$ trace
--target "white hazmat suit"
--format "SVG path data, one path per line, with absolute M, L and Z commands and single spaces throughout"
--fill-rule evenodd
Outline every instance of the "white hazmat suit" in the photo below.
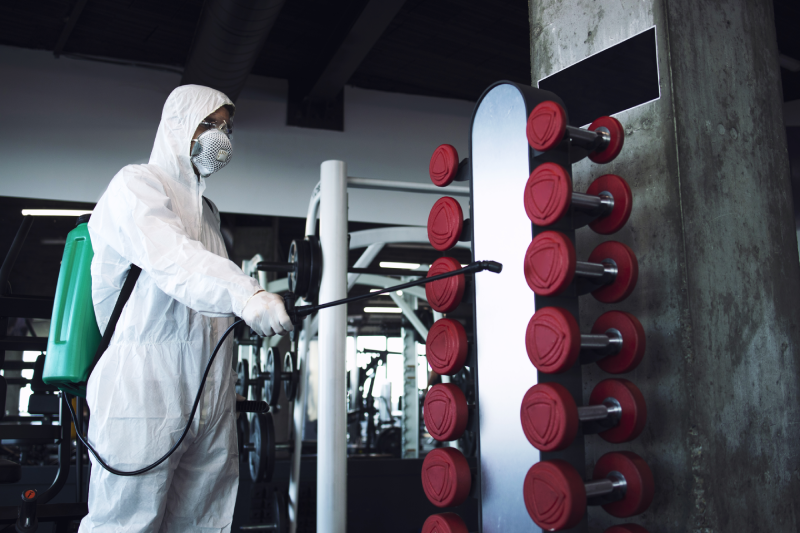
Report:
M 232 102 L 221 92 L 197 85 L 176 88 L 166 100 L 149 164 L 126 166 L 115 176 L 92 214 L 89 229 L 95 254 L 92 266 L 92 297 L 100 330 L 104 332 L 131 262 L 143 270 L 116 327 L 112 341 L 88 380 L 87 399 L 91 414 L 88 438 L 106 463 L 120 470 L 136 470 L 156 461 L 175 444 L 185 426 L 206 365 L 215 344 L 236 315 L 241 316 L 245 304 L 262 288 L 228 259 L 219 228 L 219 212 L 203 199 L 205 180 L 195 175 L 189 158 L 190 144 L 196 127 L 207 115 Z M 238 454 L 236 446 L 234 374 L 230 336 L 214 362 L 190 431 L 179 449 L 164 464 L 140 476 L 118 477 L 94 463 L 91 474 L 88 515 L 82 521 L 79 532 L 203 532 L 230 531 L 238 483 Z

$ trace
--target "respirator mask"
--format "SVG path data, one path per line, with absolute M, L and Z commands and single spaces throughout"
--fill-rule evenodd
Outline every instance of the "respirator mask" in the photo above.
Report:
M 201 121 L 200 125 L 209 128 L 193 140 L 190 159 L 201 176 L 205 178 L 216 172 L 228 164 L 232 157 L 232 126 L 223 121 L 220 125 Z

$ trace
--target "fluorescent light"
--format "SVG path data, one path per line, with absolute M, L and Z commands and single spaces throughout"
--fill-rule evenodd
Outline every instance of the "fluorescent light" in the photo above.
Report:
M 375 288 L 374 289 L 370 289 L 370 293 L 373 293 L 378 292 L 385 289 L 381 289 Z M 396 290 L 397 295 L 402 296 L 403 292 L 402 290 L 398 290 L 397 292 Z
M 22 216 L 72 216 L 76 217 L 85 214 L 91 214 L 92 210 L 80 210 L 58 209 L 22 209 Z
M 365 307 L 364 310 L 365 313 L 382 313 L 397 314 L 402 313 L 402 309 L 395 307 Z
M 386 268 L 407 269 L 412 270 L 420 267 L 420 264 L 413 263 L 395 262 L 389 262 L 383 261 L 378 264 L 382 268 Z

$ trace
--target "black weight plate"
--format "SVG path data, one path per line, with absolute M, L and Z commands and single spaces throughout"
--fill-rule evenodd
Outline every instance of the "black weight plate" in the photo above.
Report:
M 323 265 L 323 260 L 321 246 L 318 236 L 307 236 L 305 239 L 308 244 L 308 248 L 310 261 L 309 262 L 308 292 L 306 299 L 311 302 L 316 302 L 318 298 L 320 288 Z
M 310 255 L 310 247 L 307 240 L 296 240 L 291 243 L 290 250 L 289 261 L 296 263 L 294 282 L 290 286 L 290 290 L 300 297 L 307 299 L 309 287 L 310 265 L 311 260 Z
M 249 380 L 248 363 L 247 359 L 244 359 L 238 363 L 237 368 L 237 376 L 238 378 L 236 383 L 235 388 L 236 393 L 246 398 L 247 398 L 247 389 Z
M 254 482 L 270 482 L 274 473 L 275 455 L 275 435 L 274 426 L 271 413 L 255 413 L 252 417 L 250 423 L 250 442 L 254 448 L 249 452 L 248 461 L 251 478 Z
M 266 361 L 266 372 L 269 376 L 265 383 L 265 400 L 273 407 L 277 406 L 280 398 L 280 389 L 281 379 L 282 361 L 279 350 L 275 347 L 268 349 Z
M 252 369 L 252 374 L 254 377 L 254 381 L 255 382 L 251 383 L 250 390 L 251 396 L 247 399 L 258 401 L 262 401 L 263 380 L 259 379 L 255 379 L 260 373 L 258 366 L 254 365 Z
M 284 391 L 287 397 L 290 402 L 294 401 L 296 395 L 299 378 L 299 372 L 295 368 L 294 354 L 291 352 L 285 352 L 283 368 L 284 377 L 283 381 Z
M 288 256 L 288 262 L 295 265 L 294 271 L 288 274 L 288 290 L 297 294 L 297 281 L 299 272 L 298 271 L 298 248 L 297 241 L 293 240 L 290 245 Z
M 288 533 L 290 524 L 289 523 L 287 499 L 284 494 L 283 490 L 277 489 L 274 494 L 273 501 L 273 516 L 275 528 L 274 531 L 278 533 Z
M 245 444 L 249 442 L 249 429 L 250 431 L 248 420 L 246 414 L 239 414 L 236 424 L 237 432 L 237 438 L 238 450 L 240 455 L 244 452 L 243 448 Z

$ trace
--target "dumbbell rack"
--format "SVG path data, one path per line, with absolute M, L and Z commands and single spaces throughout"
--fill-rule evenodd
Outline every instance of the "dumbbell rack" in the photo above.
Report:
M 446 144 L 438 149 L 431 161 L 431 179 L 439 186 L 467 179 L 471 181 L 470 219 L 464 223 L 459 205 L 443 197 L 435 206 L 428 221 L 432 245 L 441 251 L 469 235 L 472 241 L 473 258 L 493 259 L 503 264 L 502 275 L 474 277 L 474 336 L 469 348 L 477 354 L 476 397 L 479 431 L 479 471 L 470 475 L 463 457 L 452 451 L 438 454 L 435 460 L 438 471 L 452 471 L 463 480 L 480 484 L 480 532 L 493 533 L 508 531 L 543 531 L 532 519 L 537 506 L 552 518 L 572 512 L 571 527 L 562 531 L 586 532 L 585 503 L 574 505 L 571 492 L 607 491 L 612 499 L 620 496 L 612 481 L 604 478 L 591 481 L 583 488 L 586 477 L 584 439 L 580 426 L 574 439 L 556 451 L 540 451 L 526 435 L 537 423 L 550 427 L 558 411 L 545 392 L 543 410 L 531 405 L 529 392 L 536 383 L 554 384 L 568 404 L 583 406 L 581 362 L 574 359 L 554 373 L 539 371 L 526 341 L 529 322 L 538 310 L 557 308 L 577 326 L 580 294 L 588 292 L 587 281 L 600 301 L 616 302 L 625 298 L 634 287 L 639 267 L 633 252 L 620 243 L 613 243 L 614 263 L 578 263 L 576 277 L 560 278 L 549 256 L 571 250 L 574 264 L 575 229 L 589 222 L 597 233 L 610 234 L 624 225 L 630 213 L 631 191 L 619 176 L 604 175 L 589 194 L 572 193 L 571 163 L 589 155 L 597 163 L 610 162 L 621 150 L 624 133 L 615 118 L 603 117 L 589 128 L 606 132 L 602 135 L 566 125 L 566 107 L 556 94 L 511 82 L 498 82 L 486 90 L 475 107 L 470 135 L 470 158 L 459 163 L 454 149 Z M 590 503 L 600 504 L 617 516 L 631 516 L 646 508 L 652 495 L 652 476 L 642 458 L 626 452 L 604 456 L 595 469 L 596 476 L 602 462 L 618 465 L 621 458 L 635 464 L 632 471 L 649 473 L 650 493 L 629 483 L 628 492 L 645 492 L 644 497 L 625 514 L 614 513 L 606 500 L 596 497 Z M 549 205 L 522 205 L 527 182 L 536 169 L 562 173 L 562 182 L 545 180 L 538 185 L 564 188 L 560 194 L 552 193 Z M 644 348 L 644 333 L 635 317 L 616 311 L 635 333 L 637 348 L 632 351 L 630 338 L 626 338 L 627 372 L 638 364 Z M 455 514 L 449 513 L 431 516 L 422 533 L 435 530 L 466 533 L 466 528 Z M 643 397 L 632 383 L 620 379 L 644 413 L 632 423 L 628 415 L 626 438 L 610 442 L 629 440 L 640 433 L 647 415 Z M 553 113 L 552 121 L 541 120 L 534 126 L 561 127 L 561 132 L 541 131 L 532 133 L 529 118 L 534 109 Z M 603 334 L 581 336 L 577 332 L 578 344 L 583 340 L 610 345 L 620 340 Z M 571 488 L 547 478 L 550 466 L 571 479 Z M 537 133 L 549 138 L 549 145 L 535 150 L 528 140 Z M 423 485 L 432 503 L 446 508 L 434 496 L 423 464 Z M 578 409 L 586 417 L 592 409 L 612 415 L 613 404 Z M 606 207 L 609 190 L 612 208 L 616 200 L 618 209 L 599 218 L 596 214 Z M 601 300 L 597 290 L 609 291 L 605 284 L 614 285 L 614 299 Z M 531 274 L 534 254 L 539 268 L 544 257 L 548 270 Z M 545 286 L 558 285 L 557 290 L 544 290 L 530 279 L 533 274 Z M 644 531 L 640 526 L 626 524 L 613 531 Z M 536 219 L 531 209 L 547 216 L 546 220 Z M 559 196 L 567 202 L 557 207 L 554 202 Z M 607 280 L 629 278 L 621 285 Z M 434 218 L 438 220 L 438 228 L 431 229 Z

